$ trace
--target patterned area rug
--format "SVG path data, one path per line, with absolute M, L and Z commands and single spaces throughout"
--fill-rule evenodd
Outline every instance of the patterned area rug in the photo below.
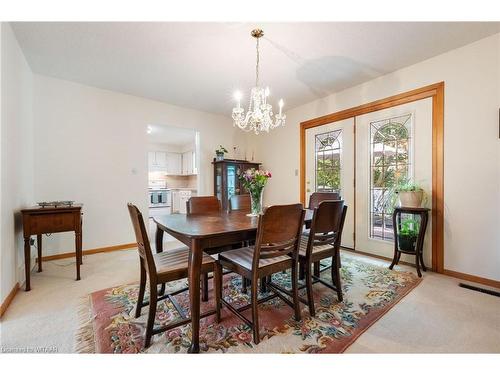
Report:
M 258 345 L 253 344 L 251 329 L 226 309 L 223 309 L 221 324 L 216 324 L 212 315 L 201 321 L 200 352 L 213 353 L 340 353 L 347 349 L 364 331 L 380 318 L 403 297 L 419 284 L 420 279 L 410 272 L 392 271 L 370 263 L 350 254 L 342 254 L 342 274 L 344 301 L 339 304 L 335 292 L 318 283 L 314 284 L 316 317 L 310 318 L 307 306 L 302 305 L 302 322 L 295 322 L 291 308 L 277 297 L 259 306 L 259 318 L 262 342 Z M 77 352 L 106 353 L 186 353 L 191 341 L 191 328 L 190 324 L 153 336 L 152 345 L 144 351 L 143 344 L 148 307 L 144 307 L 140 318 L 134 319 L 138 290 L 138 284 L 120 286 L 94 292 L 87 298 L 81 312 L 82 324 L 77 336 Z M 225 299 L 238 307 L 248 303 L 249 296 L 241 293 L 241 277 L 229 273 L 225 276 L 223 294 Z M 155 325 L 163 325 L 180 318 L 169 300 L 159 301 Z M 273 281 L 289 289 L 290 279 L 288 274 L 279 273 L 273 276 Z M 174 297 L 180 306 L 189 312 L 189 301 L 187 291 Z M 169 284 L 170 291 L 185 286 L 186 280 Z M 202 311 L 214 308 L 211 294 L 207 303 L 202 303 Z M 330 271 L 324 271 L 321 276 L 329 279 Z M 245 316 L 252 317 L 248 309 Z M 300 292 L 305 298 L 305 288 Z

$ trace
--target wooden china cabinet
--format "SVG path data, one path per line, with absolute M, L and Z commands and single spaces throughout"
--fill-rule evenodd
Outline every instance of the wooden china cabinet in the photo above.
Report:
M 214 159 L 212 163 L 214 167 L 214 194 L 221 202 L 223 210 L 227 211 L 229 207 L 230 196 L 249 193 L 241 186 L 238 176 L 238 172 L 253 168 L 258 169 L 261 163 L 242 160 L 229 159 L 219 160 Z

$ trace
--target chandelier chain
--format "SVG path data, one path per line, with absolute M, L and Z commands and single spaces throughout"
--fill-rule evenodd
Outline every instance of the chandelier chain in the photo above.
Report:
M 259 64 L 260 60 L 259 45 L 259 38 L 256 38 L 256 82 L 255 86 L 258 87 L 259 87 Z

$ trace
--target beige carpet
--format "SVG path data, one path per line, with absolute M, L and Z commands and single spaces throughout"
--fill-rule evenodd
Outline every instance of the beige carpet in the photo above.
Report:
M 428 272 L 424 274 L 423 282 L 371 327 L 348 348 L 347 353 L 396 352 L 418 353 L 465 352 L 500 352 L 500 298 L 460 288 L 456 279 Z M 5 348 L 24 348 L 53 347 L 59 352 L 74 352 L 75 333 L 78 327 L 78 306 L 85 295 L 104 288 L 134 282 L 138 279 L 138 261 L 135 249 L 83 257 L 82 281 L 74 281 L 74 263 L 72 259 L 44 263 L 44 273 L 32 272 L 32 289 L 29 293 L 20 290 L 0 323 L 0 347 Z M 375 264 L 388 265 L 384 261 L 362 257 Z M 401 267 L 410 271 L 410 267 Z

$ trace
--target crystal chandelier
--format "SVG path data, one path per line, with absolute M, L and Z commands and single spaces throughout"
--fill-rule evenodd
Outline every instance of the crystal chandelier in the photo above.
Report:
M 237 107 L 233 108 L 232 117 L 234 121 L 234 125 L 245 131 L 254 131 L 256 135 L 263 131 L 269 132 L 270 129 L 276 128 L 285 124 L 286 115 L 282 114 L 282 110 L 284 103 L 281 98 L 279 102 L 279 114 L 273 115 L 272 105 L 268 104 L 269 88 L 263 88 L 259 86 L 259 40 L 264 34 L 263 30 L 259 29 L 255 29 L 250 33 L 256 40 L 256 82 L 251 91 L 250 100 L 246 115 L 241 105 L 241 100 L 242 96 L 240 92 L 235 93 L 235 98 L 237 102 Z

